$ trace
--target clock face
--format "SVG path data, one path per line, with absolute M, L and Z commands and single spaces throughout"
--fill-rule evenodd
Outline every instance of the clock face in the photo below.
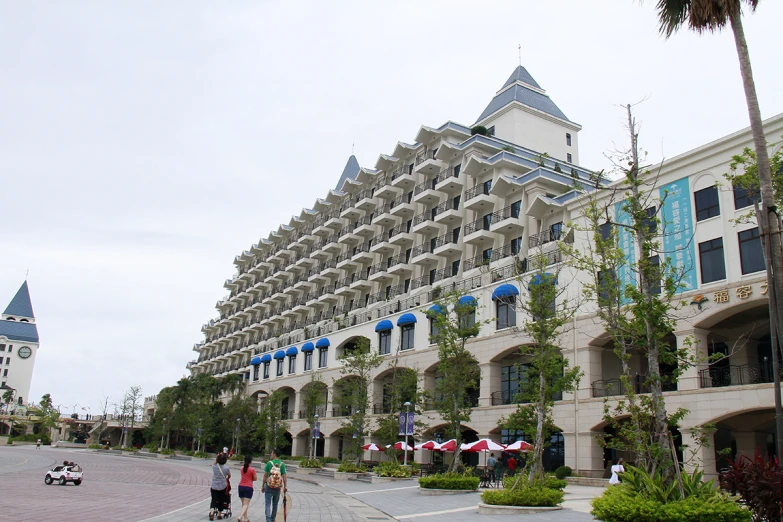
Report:
M 25 359 L 29 358 L 31 356 L 32 352 L 30 348 L 26 346 L 24 346 L 19 349 L 17 353 L 20 358 Z

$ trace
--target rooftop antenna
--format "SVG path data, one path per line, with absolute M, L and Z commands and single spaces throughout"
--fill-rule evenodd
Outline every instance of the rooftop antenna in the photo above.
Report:
M 520 67 L 522 65 L 521 52 L 521 44 L 518 45 L 519 55 L 519 63 Z
M 29 273 L 29 269 L 26 270 L 25 281 L 29 280 L 28 279 Z
M 354 155 L 354 151 L 355 143 L 352 143 L 352 155 Z

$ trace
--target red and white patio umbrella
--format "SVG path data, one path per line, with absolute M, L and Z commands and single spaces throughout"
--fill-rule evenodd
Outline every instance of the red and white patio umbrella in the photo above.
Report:
M 437 450 L 443 452 L 454 452 L 456 449 L 456 439 L 451 439 L 451 440 L 445 442 L 445 443 L 441 444 Z
M 505 446 L 489 439 L 480 439 L 472 443 L 467 444 L 462 447 L 462 450 L 468 452 L 495 451 L 501 451 L 506 450 Z
M 361 447 L 361 449 L 366 451 L 370 451 L 370 460 L 372 460 L 372 452 L 374 451 L 378 451 L 383 452 L 384 450 L 383 448 L 379 446 L 374 443 L 369 443 Z
M 533 445 L 527 442 L 523 441 L 517 441 L 513 443 L 506 446 L 505 451 L 512 452 L 530 452 L 534 449 Z
M 439 450 L 440 444 L 435 441 L 431 440 L 426 442 L 415 445 L 414 447 L 417 451 L 418 449 L 427 450 L 434 451 Z
M 406 448 L 406 444 L 402 441 L 397 441 L 393 446 L 391 445 L 387 445 L 386 447 L 387 449 L 392 447 L 396 450 L 400 451 L 404 451 Z M 416 448 L 412 447 L 409 445 L 407 445 L 407 451 L 416 451 Z

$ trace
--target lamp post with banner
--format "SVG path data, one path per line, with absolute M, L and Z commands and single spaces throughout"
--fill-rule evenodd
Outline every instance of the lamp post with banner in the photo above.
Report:
M 240 418 L 236 418 L 235 439 L 235 444 L 234 448 L 235 450 L 235 454 L 239 454 L 239 448 L 240 426 Z
M 399 434 L 405 436 L 404 459 L 403 465 L 407 466 L 408 440 L 409 435 L 413 435 L 414 421 L 414 413 L 410 411 L 411 403 L 406 401 L 404 405 L 406 408 L 406 412 L 400 414 L 400 420 L 399 424 L 400 430 Z
M 167 418 L 164 417 L 163 422 L 163 428 L 162 433 L 160 446 L 160 450 L 162 451 L 164 447 L 164 442 L 166 434 L 167 424 Z
M 197 430 L 198 438 L 198 446 L 197 451 L 201 453 L 201 446 L 202 426 L 202 419 L 199 419 L 199 426 Z
M 320 428 L 319 415 L 315 413 L 314 417 L 314 421 L 312 431 L 312 446 L 311 451 L 313 460 L 317 455 L 317 441 L 320 436 Z

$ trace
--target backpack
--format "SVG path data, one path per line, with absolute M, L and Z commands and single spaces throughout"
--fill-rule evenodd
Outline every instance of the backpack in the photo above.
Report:
M 283 482 L 281 472 L 281 464 L 276 464 L 272 460 L 272 466 L 268 475 L 267 481 L 266 485 L 271 488 L 275 489 L 279 489 L 283 486 Z

